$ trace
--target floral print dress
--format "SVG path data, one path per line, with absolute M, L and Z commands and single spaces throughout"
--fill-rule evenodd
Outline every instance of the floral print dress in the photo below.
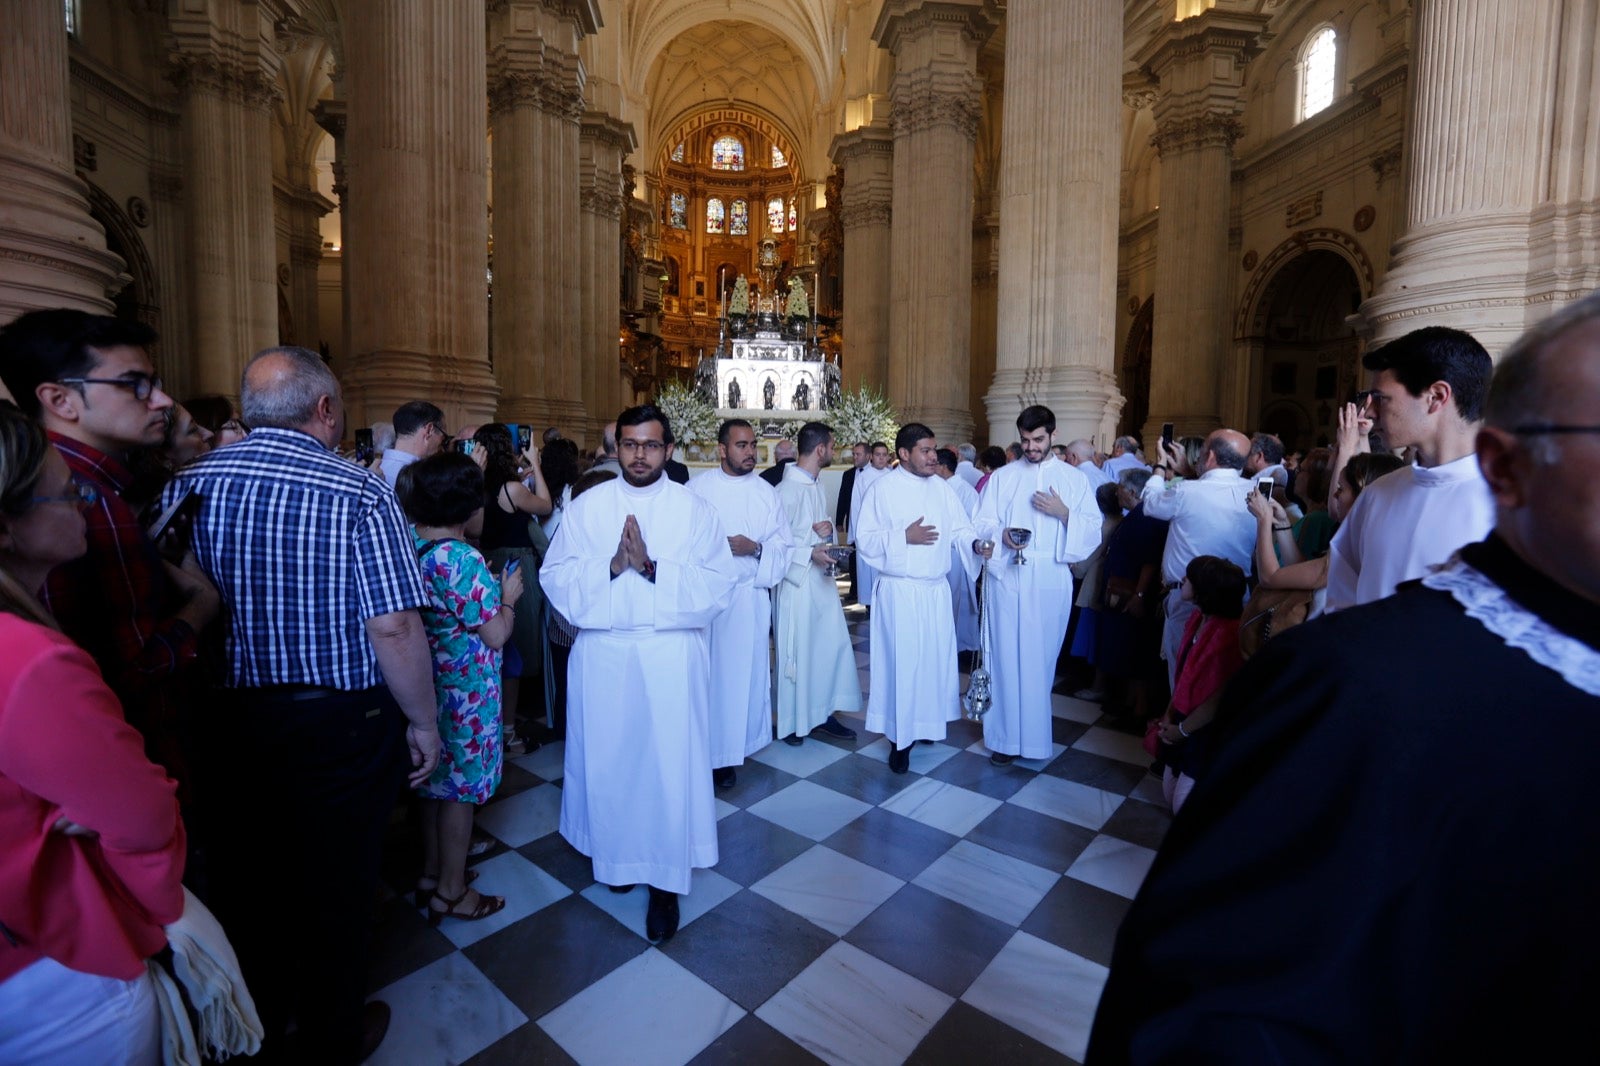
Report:
M 498 786 L 502 773 L 501 652 L 488 646 L 476 632 L 493 618 L 500 605 L 500 585 L 481 555 L 465 542 L 449 539 L 426 542 L 412 533 L 431 604 L 421 609 L 431 651 L 442 750 L 440 760 L 431 777 L 416 791 L 425 798 L 482 804 L 490 798 Z

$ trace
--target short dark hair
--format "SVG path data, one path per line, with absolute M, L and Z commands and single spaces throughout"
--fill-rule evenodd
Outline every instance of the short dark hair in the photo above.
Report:
M 621 428 L 643 425 L 651 421 L 657 421 L 663 428 L 663 444 L 670 445 L 675 443 L 670 422 L 666 414 L 654 404 L 647 403 L 626 408 L 617 418 L 616 423 L 619 440 Z
M 1433 325 L 1413 331 L 1366 354 L 1362 361 L 1364 368 L 1374 371 L 1389 370 L 1411 396 L 1420 396 L 1433 382 L 1444 381 L 1450 386 L 1457 411 L 1465 421 L 1474 422 L 1481 420 L 1484 402 L 1493 372 L 1493 361 L 1480 343 L 1464 331 Z
M 947 447 L 943 447 L 936 450 L 936 455 L 940 466 L 952 472 L 956 470 L 959 461 L 956 452 L 952 449 Z
M 806 422 L 801 428 L 797 440 L 798 453 L 803 456 L 811 454 L 815 449 L 833 436 L 833 430 L 826 424 L 819 421 Z
M 28 311 L 0 329 L 0 378 L 24 414 L 37 419 L 42 408 L 35 391 L 39 385 L 68 377 L 89 376 L 100 360 L 93 350 L 124 346 L 147 348 L 157 340 L 157 333 L 146 325 L 73 309 L 62 308 Z
M 442 425 L 444 414 L 439 407 L 426 401 L 414 400 L 406 403 L 397 408 L 391 420 L 398 438 L 408 436 L 430 424 Z
M 1107 482 L 1096 487 L 1095 492 L 1096 503 L 1103 515 L 1108 516 L 1120 515 L 1122 511 L 1120 500 L 1118 496 L 1119 487 L 1117 483 Z
M 870 450 L 870 447 L 867 441 L 858 440 L 851 445 L 852 449 L 856 447 L 861 447 Z
M 889 451 L 889 445 L 883 441 L 874 441 L 869 447 L 869 451 L 875 451 L 880 448 Z
M 749 429 L 753 431 L 753 427 L 749 421 L 739 418 L 731 418 L 722 422 L 718 429 L 717 440 L 719 444 L 726 446 L 732 429 L 739 428 Z
M 1023 453 L 1020 442 L 1012 442 L 1006 446 L 1005 451 L 1009 461 L 1013 461 L 1022 457 Z
M 1007 461 L 1007 452 L 999 446 L 991 445 L 982 450 L 980 457 L 981 464 L 990 471 L 1003 467 Z
M 1282 441 L 1274 435 L 1266 433 L 1257 433 L 1251 439 L 1251 452 L 1261 455 L 1268 465 L 1277 465 L 1282 463 L 1285 453 Z
M 402 508 L 414 524 L 447 527 L 463 523 L 484 506 L 483 476 L 473 459 L 455 450 L 446 450 L 404 466 L 398 476 L 395 491 Z
M 1341 472 L 1341 476 L 1356 497 L 1379 478 L 1402 468 L 1406 465 L 1403 459 L 1391 453 L 1383 452 L 1358 453 L 1349 459 Z
M 1244 469 L 1246 456 L 1242 454 L 1223 436 L 1214 436 L 1204 443 L 1204 450 L 1213 456 L 1216 460 L 1218 467 L 1240 471 Z
M 924 424 L 916 422 L 911 422 L 901 427 L 896 436 L 895 443 L 896 454 L 902 450 L 910 451 L 921 441 L 935 436 L 932 430 Z
M 1246 579 L 1243 570 L 1234 563 L 1216 556 L 1200 555 L 1189 561 L 1185 575 L 1193 588 L 1193 601 L 1201 612 L 1209 616 L 1236 619 L 1241 616 L 1246 587 Z
M 573 483 L 571 498 L 575 500 L 579 496 L 591 489 L 607 481 L 615 479 L 617 475 L 615 471 L 602 468 L 586 472 Z
M 1035 431 L 1042 428 L 1051 433 L 1056 431 L 1056 420 L 1052 410 L 1045 406 L 1036 404 L 1023 408 L 1017 418 L 1016 423 L 1018 430 L 1025 433 Z

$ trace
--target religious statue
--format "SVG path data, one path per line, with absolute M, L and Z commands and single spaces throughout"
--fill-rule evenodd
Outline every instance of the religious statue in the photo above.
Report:
M 842 398 L 841 372 L 838 362 L 838 356 L 836 352 L 830 361 L 823 366 L 824 376 L 824 406 L 831 409 L 838 406 Z
M 768 377 L 763 386 L 764 409 L 771 410 L 775 408 L 775 398 L 776 388 L 774 379 Z
M 792 402 L 793 409 L 803 411 L 809 409 L 810 399 L 810 391 L 808 383 L 802 380 L 797 386 L 794 392 Z
M 737 409 L 741 408 L 742 394 L 738 379 L 733 379 L 729 381 L 727 397 L 727 406 L 731 409 Z
M 715 388 L 716 366 L 714 359 L 708 359 L 702 355 L 697 365 L 694 373 L 695 391 L 704 399 L 714 404 L 716 397 Z

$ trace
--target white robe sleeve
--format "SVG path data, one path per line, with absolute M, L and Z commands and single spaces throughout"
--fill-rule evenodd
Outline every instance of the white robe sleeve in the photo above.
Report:
M 1357 605 L 1361 561 L 1362 529 L 1367 511 L 1363 506 L 1365 493 L 1356 501 L 1341 523 L 1330 543 L 1328 554 L 1328 574 L 1324 613 L 1330 613 Z
M 768 506 L 756 538 L 762 547 L 762 554 L 758 564 L 754 583 L 757 588 L 771 589 L 784 579 L 794 562 L 793 543 L 787 517 L 781 504 L 778 491 L 761 494 Z M 809 548 L 806 561 L 809 566 Z
M 788 537 L 787 566 L 782 572 L 782 580 L 791 586 L 800 587 L 806 581 L 809 570 L 812 565 L 811 550 L 819 541 L 811 527 L 813 523 L 804 493 L 798 485 L 788 481 L 789 488 L 780 488 L 779 497 Z
M 653 584 L 634 571 L 625 572 L 614 585 L 631 576 L 642 589 L 612 588 L 613 611 L 619 608 L 619 599 L 625 596 L 632 600 L 627 609 L 631 611 L 646 609 L 647 625 L 658 631 L 705 628 L 732 602 L 738 578 L 725 532 L 713 509 L 702 501 L 693 509 L 689 537 L 682 558 L 656 558 L 656 579 Z
M 860 516 L 856 540 L 859 557 L 880 574 L 895 577 L 909 576 L 909 559 L 905 528 L 899 524 L 899 517 L 893 513 L 894 475 L 872 481 L 860 507 Z
M 946 525 L 940 529 L 941 541 L 951 545 L 965 572 L 967 581 L 974 582 L 981 571 L 983 560 L 973 551 L 973 543 L 977 538 L 974 524 L 958 494 L 946 484 L 940 482 L 949 501 Z
M 1072 479 L 1078 490 L 1063 498 L 1070 512 L 1062 535 L 1056 539 L 1055 562 L 1062 564 L 1077 563 L 1091 556 L 1100 545 L 1103 521 L 1095 496 L 1094 487 L 1085 479 Z
M 558 528 L 539 573 L 540 586 L 553 607 L 573 625 L 581 629 L 613 629 L 610 561 L 620 534 L 620 528 L 609 545 L 602 547 L 589 542 L 579 528 L 582 511 L 569 506 L 566 516 Z
M 992 475 L 979 496 L 979 503 L 973 518 L 976 539 L 992 540 L 998 544 L 1001 530 L 1004 526 L 1001 503 L 996 480 Z

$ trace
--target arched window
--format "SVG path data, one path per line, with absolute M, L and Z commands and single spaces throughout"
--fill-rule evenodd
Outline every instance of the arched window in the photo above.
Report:
M 1335 96 L 1337 39 L 1333 27 L 1325 26 L 1313 33 L 1302 48 L 1300 66 L 1301 77 L 1298 121 L 1304 121 L 1332 105 Z
M 733 136 L 725 136 L 717 139 L 712 145 L 711 169 L 739 171 L 745 169 L 744 148 L 743 143 Z
M 749 231 L 749 213 L 748 204 L 745 199 L 737 199 L 732 202 L 730 210 L 728 231 L 730 235 L 747 235 Z
M 784 202 L 781 197 L 775 197 L 769 200 L 767 207 L 769 229 L 774 233 L 783 233 L 785 229 L 785 217 Z
M 788 163 L 784 154 L 775 143 L 771 148 L 771 167 L 774 169 L 779 169 L 787 167 Z
M 670 155 L 671 162 L 682 163 L 685 159 L 685 144 L 680 141 L 672 151 Z
M 674 229 L 687 230 L 687 196 L 682 192 L 673 192 L 670 196 L 669 225 Z
M 712 198 L 707 201 L 706 210 L 706 233 L 711 234 L 720 234 L 724 232 L 725 214 L 724 204 L 720 198 Z
M 795 198 L 791 197 L 788 204 L 788 212 L 787 217 L 788 229 L 792 232 L 798 230 L 796 204 Z

